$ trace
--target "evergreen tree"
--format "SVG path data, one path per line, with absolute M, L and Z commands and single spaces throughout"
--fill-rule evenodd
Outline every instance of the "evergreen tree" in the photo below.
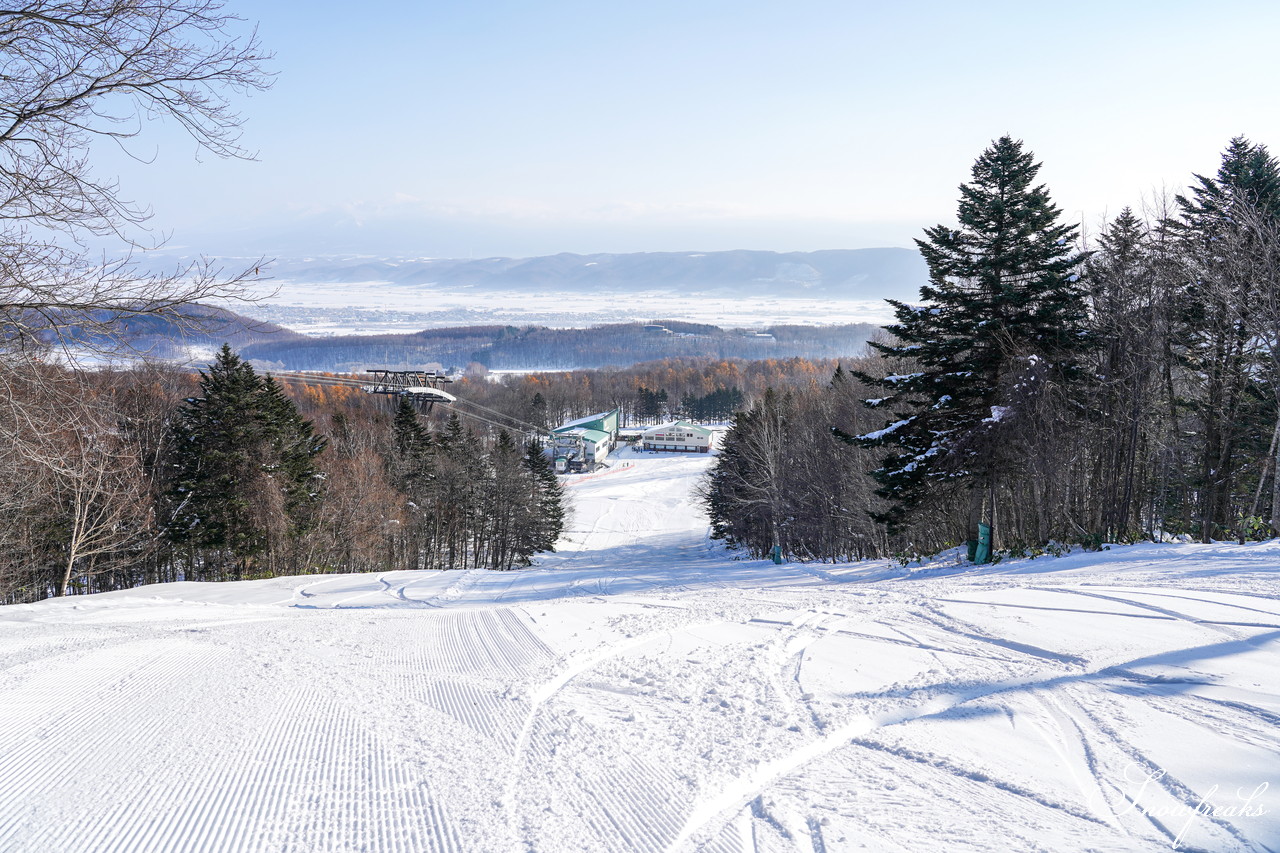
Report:
M 1195 174 L 1190 196 L 1178 195 L 1175 199 L 1182 216 L 1182 226 L 1196 230 L 1203 237 L 1229 224 L 1233 206 L 1244 199 L 1272 217 L 1280 217 L 1280 168 L 1265 146 L 1253 143 L 1243 136 L 1232 138 L 1223 154 L 1221 164 L 1214 177 Z
M 681 409 L 684 416 L 697 421 L 707 421 L 728 420 L 737 411 L 742 408 L 745 398 L 740 389 L 734 388 L 718 388 L 700 397 L 688 392 L 681 399 Z
M 407 498 L 404 535 L 399 539 L 406 567 L 415 569 L 439 566 L 440 544 L 445 519 L 441 518 L 438 497 L 440 481 L 437 463 L 437 445 L 431 433 L 421 421 L 416 405 L 408 397 L 401 397 L 392 422 L 392 448 L 387 461 L 391 481 Z
M 392 467 L 393 479 L 414 499 L 423 504 L 422 490 L 429 481 L 435 449 L 431 433 L 421 422 L 416 405 L 406 397 L 401 397 L 392 424 L 392 433 L 395 451 Z
M 642 385 L 637 390 L 638 399 L 637 406 L 637 413 L 642 420 L 649 421 L 656 421 L 662 415 L 662 405 L 666 398 L 666 391 L 661 392 L 661 398 L 659 393 Z
M 524 553 L 531 554 L 543 551 L 555 551 L 555 545 L 563 531 L 565 521 L 564 488 L 556 478 L 551 462 L 538 441 L 532 440 L 526 444 L 523 465 L 532 480 L 532 521 L 527 530 L 521 547 Z
M 475 547 L 479 525 L 478 521 L 483 509 L 483 492 L 481 488 L 487 477 L 486 464 L 477 436 L 463 426 L 456 412 L 450 415 L 443 430 L 435 439 L 436 454 L 429 512 L 438 532 L 436 554 L 432 555 L 440 567 L 450 569 L 472 567 L 471 560 L 477 556 Z
M 465 428 L 456 412 L 451 412 L 443 431 L 439 436 L 438 445 L 441 451 L 445 453 L 459 453 L 474 444 L 474 436 Z
M 200 396 L 187 399 L 175 416 L 171 484 L 167 494 L 170 508 L 166 533 L 171 540 L 204 551 L 203 568 L 215 571 L 229 565 L 237 578 L 248 572 L 254 560 L 279 546 L 306 526 L 308 513 L 318 499 L 319 481 L 312 461 L 326 445 L 274 381 L 262 379 L 225 344 L 207 372 L 201 372 Z
M 1197 390 L 1185 402 L 1194 423 L 1190 427 L 1202 435 L 1200 461 L 1191 482 L 1198 496 L 1198 529 L 1206 542 L 1232 523 L 1249 491 L 1241 470 L 1267 450 L 1251 440 L 1261 419 L 1269 418 L 1270 394 L 1256 384 L 1257 338 L 1252 332 L 1251 307 L 1259 298 L 1257 277 L 1243 258 L 1253 253 L 1249 232 L 1239 226 L 1245 214 L 1273 222 L 1280 218 L 1280 166 L 1264 147 L 1239 136 L 1230 141 L 1215 177 L 1198 176 L 1190 194 L 1176 196 L 1180 216 L 1163 224 L 1182 241 L 1183 283 L 1179 297 L 1180 316 L 1179 343 L 1185 366 L 1198 376 Z
M 200 548 L 224 550 L 240 560 L 258 553 L 265 547 L 265 538 L 250 521 L 250 505 L 241 486 L 254 478 L 254 461 L 247 452 L 262 441 L 262 424 L 255 411 L 254 402 L 261 389 L 261 381 L 252 368 L 225 345 L 207 371 L 200 374 L 201 396 L 189 398 L 178 412 L 174 427 L 174 482 L 168 495 L 174 503 L 167 530 L 170 539 Z
M 481 517 L 484 521 L 483 550 L 487 552 L 483 564 L 492 569 L 507 569 L 517 565 L 527 565 L 529 554 L 522 546 L 526 531 L 532 522 L 534 509 L 532 479 L 522 464 L 521 453 L 508 431 L 501 429 L 498 434 L 489 454 Z
M 764 557 L 777 545 L 785 555 L 796 553 L 792 528 L 800 516 L 792 500 L 794 492 L 789 489 L 789 472 L 795 469 L 795 457 L 799 455 L 793 400 L 790 395 L 780 396 L 769 387 L 760 400 L 750 410 L 738 413 L 724 438 L 715 467 L 710 472 L 703 497 L 711 523 L 712 537 L 725 540 L 730 546 L 746 548 L 753 556 Z
M 841 448 L 825 426 L 837 411 L 866 417 L 871 415 L 840 398 L 836 389 L 815 387 L 780 396 L 770 388 L 749 411 L 738 412 L 722 443 L 716 462 L 703 482 L 700 494 L 711 523 L 712 535 L 757 557 L 767 557 L 776 545 L 786 557 L 802 559 L 849 560 L 870 556 L 879 545 L 874 526 L 867 513 L 871 499 L 863 452 Z
M 419 455 L 424 447 L 430 445 L 430 434 L 420 421 L 416 405 L 407 397 L 400 397 L 396 412 L 393 419 L 393 437 L 397 452 L 403 456 L 412 457 Z
M 308 528 L 313 523 L 312 514 L 319 503 L 320 479 L 314 459 L 327 447 L 327 438 L 316 435 L 313 423 L 303 418 L 294 403 L 286 396 L 278 383 L 268 375 L 263 379 L 258 404 L 264 428 L 266 457 L 263 461 L 263 468 L 277 483 L 285 498 L 285 512 L 296 528 L 295 532 Z
M 879 518 L 899 527 L 914 508 L 945 484 L 965 484 L 971 491 L 970 538 L 985 506 L 989 518 L 994 476 L 998 465 L 996 436 L 1002 424 L 1017 418 L 1018 397 L 1031 374 L 1069 380 L 1079 373 L 1077 358 L 1088 342 L 1083 292 L 1076 271 L 1083 257 L 1073 248 L 1077 227 L 1062 223 L 1045 187 L 1033 183 L 1041 167 L 1019 141 L 1006 136 L 995 141 L 974 163 L 971 182 L 961 186 L 957 216 L 960 227 L 934 226 L 917 243 L 929 267 L 930 281 L 921 288 L 922 306 L 891 300 L 897 323 L 886 328 L 896 339 L 890 343 L 871 343 L 883 357 L 914 365 L 910 372 L 878 376 L 855 372 L 861 381 L 884 389 L 886 395 L 867 404 L 891 410 L 894 419 L 882 429 L 856 437 L 837 431 L 843 439 L 891 449 L 874 475 L 890 508 Z

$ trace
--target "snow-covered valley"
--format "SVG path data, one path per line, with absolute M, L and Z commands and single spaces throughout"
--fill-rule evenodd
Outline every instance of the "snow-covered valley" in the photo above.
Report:
M 251 302 L 228 304 L 229 308 L 257 320 L 279 324 L 306 335 L 319 337 L 349 334 L 409 333 L 425 329 L 475 325 L 541 325 L 557 328 L 583 328 L 612 323 L 649 322 L 661 318 L 714 324 L 727 328 L 760 328 L 785 324 L 806 325 L 888 322 L 893 317 L 887 303 L 877 298 L 777 296 L 751 294 L 677 293 L 654 289 L 584 293 L 549 291 L 515 294 L 501 290 L 445 289 L 424 285 L 393 284 L 381 281 L 330 283 L 287 279 L 265 283 Z
M 692 489 L 711 456 L 623 452 L 605 473 L 570 480 L 574 517 L 561 550 L 529 570 L 313 576 L 224 584 L 175 584 L 0 608 L 0 851 L 693 851 L 1280 850 L 1280 541 L 1248 545 L 1145 545 L 966 569 L 947 565 L 910 571 L 886 562 L 831 566 L 740 561 L 710 541 Z

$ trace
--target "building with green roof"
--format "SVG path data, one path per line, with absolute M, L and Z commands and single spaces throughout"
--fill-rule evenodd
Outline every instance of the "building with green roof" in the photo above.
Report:
M 574 420 L 552 430 L 554 445 L 555 466 L 558 473 L 591 471 L 603 464 L 609 453 L 616 443 L 618 432 L 619 409 Z

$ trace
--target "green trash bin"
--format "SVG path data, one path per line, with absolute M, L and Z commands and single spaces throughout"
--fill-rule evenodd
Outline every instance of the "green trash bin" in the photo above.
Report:
M 973 554 L 972 561 L 978 565 L 988 564 L 991 560 L 992 548 L 992 530 L 991 526 L 985 523 L 979 523 L 978 527 L 979 537 L 973 550 Z

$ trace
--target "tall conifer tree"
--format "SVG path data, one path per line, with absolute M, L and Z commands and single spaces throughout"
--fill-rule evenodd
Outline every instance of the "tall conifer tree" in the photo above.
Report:
M 174 444 L 168 497 L 171 507 L 166 531 L 170 539 L 204 551 L 203 567 L 216 573 L 222 563 L 231 567 L 236 577 L 243 576 L 255 559 L 280 543 L 280 535 L 293 536 L 305 527 L 319 495 L 319 480 L 313 461 L 326 445 L 273 380 L 264 380 L 225 344 L 207 372 L 201 372 L 200 396 L 189 398 L 177 413 L 173 426 Z
M 1238 136 L 1229 142 L 1215 177 L 1198 175 L 1189 195 L 1176 196 L 1180 216 L 1163 224 L 1182 241 L 1183 281 L 1179 299 L 1180 328 L 1179 343 L 1185 366 L 1200 378 L 1196 391 L 1186 402 L 1195 429 L 1202 437 L 1199 466 L 1191 480 L 1196 496 L 1199 534 L 1206 542 L 1230 528 L 1246 499 L 1249 484 L 1242 482 L 1242 469 L 1267 448 L 1248 445 L 1259 421 L 1267 415 L 1263 401 L 1272 396 L 1256 386 L 1257 337 L 1252 332 L 1251 305 L 1259 300 L 1258 281 L 1242 257 L 1252 253 L 1248 228 L 1241 228 L 1243 217 L 1255 217 L 1272 222 L 1280 220 L 1280 166 L 1265 147 Z
M 929 267 L 930 279 L 921 289 L 919 306 L 891 300 L 897 322 L 886 328 L 896 340 L 872 344 L 885 357 L 916 365 L 910 372 L 879 377 L 856 373 L 863 381 L 886 390 L 885 397 L 867 403 L 894 413 L 886 428 L 857 437 L 836 431 L 842 439 L 891 450 L 874 475 L 890 507 L 881 518 L 898 527 L 931 493 L 947 483 L 964 482 L 973 492 L 969 534 L 972 539 L 997 467 L 992 434 L 1001 422 L 1016 417 L 1015 376 L 1033 366 L 1041 376 L 1046 368 L 1061 379 L 1078 373 L 1077 356 L 1089 341 L 1084 326 L 1086 305 L 1076 271 L 1083 258 L 1074 248 L 1077 226 L 1064 224 L 1045 187 L 1034 183 L 1041 166 L 1020 142 L 1007 136 L 997 139 L 974 163 L 971 182 L 961 185 L 957 217 L 960 228 L 936 225 L 917 244 Z
M 263 424 L 267 457 L 264 461 L 264 470 L 270 474 L 285 498 L 285 511 L 296 531 L 309 527 L 313 521 L 313 510 L 318 506 L 320 479 L 314 459 L 327 447 L 328 440 L 316 434 L 313 423 L 302 417 L 293 401 L 286 396 L 278 383 L 269 375 L 263 379 L 257 404 Z
M 401 397 L 393 421 L 392 430 L 395 449 L 392 476 L 417 502 L 422 500 L 421 492 L 431 478 L 435 448 L 431 432 L 421 421 L 416 405 L 407 397 Z
M 541 551 L 555 551 L 555 545 L 563 530 L 565 521 L 564 488 L 556 478 L 551 462 L 538 441 L 532 439 L 526 443 L 523 466 L 532 481 L 532 523 L 524 533 L 523 550 L 528 555 Z

